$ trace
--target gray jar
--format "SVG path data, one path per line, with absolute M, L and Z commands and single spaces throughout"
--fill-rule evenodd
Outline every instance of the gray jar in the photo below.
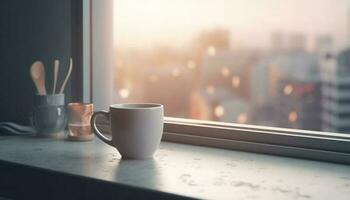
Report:
M 64 94 L 57 94 L 53 95 L 34 95 L 34 104 L 32 109 L 31 118 L 31 122 L 34 129 L 36 129 L 38 135 L 47 136 L 51 136 L 59 134 L 63 132 L 67 124 L 67 112 L 64 103 Z

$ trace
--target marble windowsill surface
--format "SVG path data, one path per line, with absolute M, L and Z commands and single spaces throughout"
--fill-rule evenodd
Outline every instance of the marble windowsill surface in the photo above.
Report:
M 215 199 L 350 199 L 350 166 L 337 164 L 281 157 L 243 152 L 203 147 L 172 143 L 162 142 L 159 149 L 152 160 L 122 160 L 117 150 L 103 143 L 97 139 L 89 142 L 73 142 L 62 140 L 44 138 L 0 136 L 0 160 L 12 162 L 101 180 L 120 183 L 133 186 L 198 198 Z

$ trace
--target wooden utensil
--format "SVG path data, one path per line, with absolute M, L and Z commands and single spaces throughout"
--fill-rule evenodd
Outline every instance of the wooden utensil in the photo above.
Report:
M 71 57 L 70 59 L 70 63 L 68 71 L 65 79 L 62 85 L 59 93 L 62 94 L 64 90 L 68 80 L 71 74 L 72 70 L 73 62 Z
M 31 66 L 30 72 L 31 76 L 32 79 L 37 89 L 39 95 L 45 95 L 47 94 L 45 84 L 45 71 L 43 63 L 40 61 L 35 61 Z
M 54 81 L 53 85 L 52 94 L 55 94 L 56 90 L 57 78 L 58 78 L 59 64 L 59 60 L 55 60 L 54 63 Z

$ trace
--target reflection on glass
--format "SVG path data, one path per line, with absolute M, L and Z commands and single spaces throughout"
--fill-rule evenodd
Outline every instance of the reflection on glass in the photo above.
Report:
M 157 102 L 165 105 L 165 112 L 167 116 L 281 127 L 350 133 L 350 65 L 350 0 L 264 0 L 258 1 L 228 0 L 189 0 L 185 1 L 153 0 L 142 2 L 135 0 L 115 0 L 115 14 L 114 18 L 115 36 L 115 102 Z

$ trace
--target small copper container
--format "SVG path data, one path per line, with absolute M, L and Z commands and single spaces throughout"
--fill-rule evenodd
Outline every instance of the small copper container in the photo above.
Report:
M 69 117 L 68 126 L 68 130 L 69 128 L 67 139 L 71 140 L 82 141 L 92 140 L 94 137 L 94 135 L 91 130 L 90 121 L 91 117 L 93 113 L 93 104 L 85 103 L 69 103 L 68 106 Z

